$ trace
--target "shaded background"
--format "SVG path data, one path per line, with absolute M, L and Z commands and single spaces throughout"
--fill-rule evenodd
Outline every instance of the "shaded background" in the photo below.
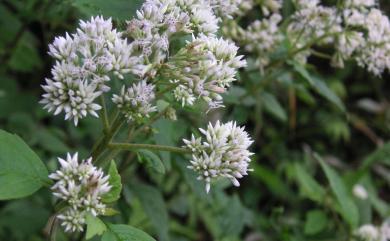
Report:
M 361 223 L 368 222 L 379 223 L 389 215 L 390 147 L 386 142 L 390 138 L 389 77 L 387 73 L 381 78 L 376 78 L 351 63 L 342 70 L 331 69 L 327 61 L 311 57 L 309 62 L 317 67 L 317 72 L 326 82 L 331 91 L 341 99 L 348 111 L 344 112 L 325 98 L 305 87 L 291 95 L 291 86 L 280 83 L 273 84 L 263 91 L 272 96 L 258 99 L 259 106 L 240 101 L 240 96 L 249 88 L 245 81 L 257 81 L 259 74 L 241 73 L 240 81 L 226 97 L 227 108 L 211 113 L 210 118 L 234 119 L 245 125 L 256 141 L 252 148 L 255 154 L 252 166 L 254 172 L 242 180 L 242 186 L 238 189 L 230 186 L 228 182 L 219 182 L 209 196 L 205 194 L 202 183 L 196 181 L 193 173 L 185 168 L 186 164 L 182 157 L 160 152 L 166 171 L 165 175 L 156 174 L 153 170 L 145 169 L 136 161 L 127 169 L 122 171 L 125 187 L 122 200 L 114 207 L 122 213 L 112 218 L 113 222 L 131 224 L 144 230 L 161 240 L 183 241 L 188 240 L 206 241 L 211 240 L 237 241 L 276 240 L 347 240 L 350 228 L 337 213 L 328 182 L 312 154 L 317 151 L 343 178 L 345 185 L 350 192 L 356 180 L 364 184 L 370 193 L 370 199 L 363 202 L 355 200 L 361 212 Z M 47 164 L 52 171 L 56 168 L 55 156 L 64 156 L 66 152 L 78 151 L 85 158 L 100 133 L 100 121 L 90 117 L 82 120 L 77 129 L 61 117 L 54 117 L 46 112 L 38 103 L 42 92 L 41 86 L 45 77 L 49 77 L 52 60 L 47 53 L 49 43 L 58 35 L 75 30 L 78 20 L 98 13 L 113 18 L 118 28 L 125 28 L 124 21 L 130 19 L 142 2 L 141 0 L 82 0 L 78 1 L 18 0 L 1 0 L 0 5 L 0 128 L 20 135 Z M 53 201 L 49 191 L 42 190 L 30 198 L 11 202 L 0 202 L 0 240 L 23 240 L 34 241 L 45 240 L 43 229 L 48 218 L 53 212 Z M 200 112 L 194 111 L 178 113 L 180 120 L 174 123 L 167 120 L 158 121 L 152 130 L 142 136 L 155 142 L 170 145 L 181 145 L 180 138 L 188 136 L 189 131 L 208 122 Z M 326 192 L 330 202 L 315 202 L 316 190 L 302 172 L 315 179 Z M 124 153 L 120 161 L 138 159 Z M 382 9 L 389 12 L 390 4 L 382 0 Z M 362 169 L 362 163 L 372 160 L 370 168 Z M 244 21 L 249 21 L 257 14 L 251 14 Z M 61 233 L 58 240 L 68 240 Z

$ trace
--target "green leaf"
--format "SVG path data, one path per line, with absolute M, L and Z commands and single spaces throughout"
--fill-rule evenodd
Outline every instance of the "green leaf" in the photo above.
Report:
M 168 108 L 170 104 L 164 100 L 158 100 L 156 104 L 158 111 L 161 112 L 166 110 L 166 108 Z
M 94 216 L 89 213 L 86 216 L 87 231 L 86 232 L 86 239 L 88 240 L 95 236 L 96 235 L 102 235 L 107 229 L 106 225 L 97 217 Z
M 31 72 L 35 71 L 40 68 L 41 68 L 42 64 L 42 60 L 40 57 L 37 46 L 37 40 L 34 35 L 29 32 L 25 32 L 22 36 L 20 41 L 17 43 L 16 48 L 13 52 L 12 56 L 9 62 L 11 68 L 16 71 L 23 72 Z
M 117 225 L 111 224 L 107 224 L 108 230 L 103 236 L 101 240 L 104 241 L 156 241 L 156 240 L 141 230 L 128 225 L 123 225 L 121 224 Z
M 151 222 L 158 234 L 160 240 L 168 240 L 168 224 L 169 222 L 167 209 L 162 195 L 160 191 L 154 187 L 149 185 L 137 182 L 132 185 L 132 189 L 137 197 L 138 197 L 143 208 L 146 214 L 149 218 Z
M 325 195 L 325 191 L 323 187 L 308 173 L 307 172 L 303 166 L 297 163 L 294 164 L 295 177 L 298 183 L 300 188 L 300 192 L 306 197 L 314 201 L 321 203 L 323 202 Z
M 10 134 L 0 129 L 0 200 L 5 200 L 25 197 L 30 195 L 37 191 L 45 184 L 49 183 L 48 172 L 45 166 L 40 159 L 27 145 L 23 140 L 16 135 Z
M 114 18 L 121 20 L 130 20 L 136 11 L 141 5 L 143 2 L 143 0 L 130 0 L 132 1 L 124 0 L 113 0 L 109 1 L 105 0 L 72 0 L 72 4 L 82 12 L 87 15 L 91 16 L 98 15 L 102 15 L 106 17 L 106 18 L 114 16 Z
M 319 210 L 311 210 L 313 211 L 309 211 L 306 215 L 306 219 L 304 229 L 304 233 L 308 235 L 311 235 L 316 234 L 324 230 L 328 222 L 327 216 L 326 215 L 323 211 Z
M 282 197 L 287 199 L 291 193 L 291 192 L 288 187 L 285 183 L 275 171 L 262 165 L 253 163 L 255 164 L 251 164 L 251 165 L 254 170 L 253 174 L 252 172 L 253 177 L 258 179 L 266 185 L 269 191 L 271 191 L 275 196 Z
M 104 216 L 114 216 L 118 214 L 120 214 L 120 212 L 112 208 L 106 208 L 104 212 Z
M 280 120 L 284 122 L 287 120 L 287 116 L 286 112 L 282 106 L 279 102 L 275 97 L 274 95 L 264 92 L 261 96 L 265 110 Z
M 111 186 L 111 190 L 101 198 L 104 203 L 111 203 L 117 201 L 120 197 L 121 192 L 122 188 L 121 177 L 119 174 L 114 160 L 112 160 L 110 164 L 109 171 L 108 170 L 109 178 L 109 183 Z
M 335 195 L 338 202 L 340 206 L 340 210 L 338 210 L 344 219 L 352 228 L 356 228 L 358 224 L 359 218 L 359 213 L 356 205 L 350 195 L 345 184 L 339 175 L 326 163 L 322 159 L 319 155 L 315 154 L 315 158 L 320 162 L 321 166 L 324 171 L 327 178 L 330 184 L 332 190 Z
M 303 66 L 296 62 L 290 61 L 287 62 L 293 66 L 295 71 L 305 79 L 315 91 L 321 95 L 329 101 L 336 105 L 340 110 L 345 111 L 345 107 L 343 103 L 339 97 L 328 87 L 326 83 L 319 78 L 317 77 L 311 76 L 310 74 Z
M 381 162 L 390 166 L 390 142 L 387 142 L 365 158 L 363 162 L 363 167 L 364 169 L 368 168 L 373 164 L 376 162 Z
M 140 153 L 144 158 L 147 162 L 147 167 L 152 169 L 158 173 L 163 174 L 165 174 L 165 168 L 159 156 L 152 152 L 148 150 L 139 150 L 138 153 Z
M 297 62 L 292 61 L 288 61 L 289 64 L 293 66 L 295 71 L 302 76 L 305 80 L 309 82 L 309 84 L 313 86 L 314 85 L 314 81 L 313 81 L 311 76 L 309 72 L 300 64 Z
M 345 111 L 345 107 L 343 103 L 339 97 L 332 91 L 324 81 L 319 78 L 315 77 L 313 77 L 314 84 L 313 86 L 316 91 L 325 98 L 329 101 L 336 105 L 341 111 Z

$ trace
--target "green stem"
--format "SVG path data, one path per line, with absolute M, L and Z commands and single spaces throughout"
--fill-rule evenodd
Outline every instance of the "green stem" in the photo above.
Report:
M 107 109 L 105 101 L 105 99 L 104 95 L 101 95 L 100 100 L 102 107 L 102 117 L 101 119 L 103 124 L 104 130 L 106 133 L 109 130 L 110 126 L 110 124 L 108 120 Z
M 107 146 L 111 141 L 114 136 L 118 131 L 125 121 L 126 120 L 119 115 L 121 114 L 118 114 L 112 123 L 111 127 L 108 130 L 100 140 L 99 140 L 95 146 L 92 151 L 92 156 L 93 160 L 96 160 L 107 148 Z
M 174 152 L 175 153 L 187 154 L 191 153 L 191 151 L 187 149 L 183 148 L 168 146 L 159 145 L 147 144 L 127 143 L 109 143 L 107 147 L 111 149 L 130 150 L 145 149 L 149 150 L 160 151 Z

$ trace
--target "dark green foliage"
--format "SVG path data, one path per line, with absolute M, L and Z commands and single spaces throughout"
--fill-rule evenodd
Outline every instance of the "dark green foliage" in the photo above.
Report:
M 165 152 L 152 152 L 144 150 L 121 154 L 107 168 L 113 190 L 103 199 L 111 204 L 109 214 L 116 215 L 88 219 L 87 233 L 78 235 L 65 235 L 59 228 L 57 241 L 82 240 L 86 236 L 91 240 L 114 241 L 245 241 L 249 240 L 290 241 L 302 241 L 349 240 L 354 229 L 364 223 L 379 223 L 389 216 L 390 150 L 390 90 L 389 75 L 385 74 L 382 79 L 371 76 L 355 65 L 347 63 L 345 69 L 335 70 L 313 56 L 306 67 L 286 59 L 286 46 L 282 46 L 273 58 L 287 61 L 268 81 L 257 71 L 241 72 L 237 84 L 224 94 L 226 108 L 212 111 L 206 116 L 204 108 L 198 106 L 178 112 L 178 121 L 162 119 L 143 131 L 132 141 L 175 146 L 183 146 L 182 139 L 214 119 L 234 120 L 245 126 L 255 141 L 250 150 L 254 153 L 251 164 L 252 172 L 242 180 L 240 189 L 233 187 L 229 182 L 222 180 L 215 182 L 210 193 L 206 195 L 204 182 L 196 180 L 196 174 L 187 168 L 189 157 Z M 85 19 L 97 14 L 112 18 L 116 26 L 123 30 L 126 26 L 124 20 L 129 20 L 141 4 L 142 0 L 3 0 L 0 5 L 0 128 L 7 131 L 0 131 L 0 228 L 0 240 L 15 241 L 46 241 L 45 225 L 55 210 L 50 193 L 46 190 L 37 191 L 43 186 L 50 186 L 47 168 L 51 172 L 58 167 L 55 158 L 77 150 L 82 158 L 88 157 L 93 144 L 100 136 L 101 124 L 99 120 L 89 117 L 82 121 L 77 128 L 60 117 L 52 117 L 38 104 L 42 91 L 40 86 L 50 74 L 51 59 L 47 55 L 47 45 L 59 34 L 74 30 L 78 19 Z M 370 194 L 368 200 L 360 200 L 353 196 L 353 185 L 362 184 Z M 287 14 L 294 9 L 290 1 L 286 1 L 283 12 Z M 158 103 L 160 113 L 167 107 L 166 103 Z M 7 174 L 10 169 L 19 172 L 17 176 Z M 119 139 L 126 139 L 128 133 L 119 133 Z M 7 200 L 29 196 L 22 200 Z M 248 62 L 254 62 L 249 55 Z

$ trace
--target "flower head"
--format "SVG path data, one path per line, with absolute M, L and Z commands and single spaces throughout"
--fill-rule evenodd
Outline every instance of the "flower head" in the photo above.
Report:
M 102 170 L 95 167 L 92 163 L 92 158 L 79 162 L 77 153 L 72 156 L 68 153 L 66 159 L 58 158 L 61 168 L 48 176 L 56 182 L 52 187 L 53 195 L 66 202 L 67 206 L 66 210 L 57 216 L 62 221 L 62 225 L 65 227 L 65 231 L 82 231 L 85 223 L 85 216 L 88 212 L 95 216 L 102 214 L 104 214 L 106 205 L 101 200 L 102 196 L 110 191 L 111 187 L 108 182 L 109 176 L 104 174 Z
M 208 103 L 210 108 L 218 107 L 222 105 L 222 98 L 220 94 L 225 92 L 231 83 L 235 81 L 238 68 L 246 66 L 246 62 L 242 56 L 237 55 L 238 48 L 233 42 L 210 36 L 202 35 L 198 37 L 193 37 L 193 40 L 187 43 L 186 47 L 180 51 L 168 62 L 167 75 L 171 73 L 175 73 L 175 79 L 170 81 L 177 86 L 174 92 L 174 97 L 184 105 L 192 105 L 198 99 L 202 99 Z
M 248 174 L 249 169 L 248 169 L 251 153 L 248 149 L 253 142 L 246 131 L 244 131 L 244 127 L 238 127 L 235 122 L 229 122 L 222 125 L 218 120 L 215 125 L 209 124 L 207 130 L 199 129 L 204 136 L 205 140 L 204 141 L 201 137 L 197 138 L 193 135 L 191 140 L 184 140 L 186 146 L 192 153 L 192 159 L 191 164 L 188 168 L 192 169 L 199 174 L 198 178 L 206 181 L 206 191 L 209 192 L 212 179 L 220 177 L 225 177 L 231 180 L 235 186 L 239 186 L 239 183 L 237 179 L 239 179 Z
M 149 84 L 144 80 L 132 85 L 131 87 L 127 89 L 123 86 L 120 95 L 113 95 L 112 101 L 116 104 L 118 108 L 125 116 L 129 121 L 134 120 L 141 120 L 142 118 L 149 117 L 149 114 L 157 110 L 156 106 L 153 106 L 152 103 L 155 97 L 154 89 L 154 85 Z
M 80 21 L 79 27 L 75 33 L 71 35 L 67 34 L 63 37 L 56 37 L 52 44 L 49 45 L 49 53 L 56 61 L 52 71 L 52 78 L 46 80 L 46 84 L 42 86 L 45 92 L 42 96 L 43 98 L 41 102 L 49 112 L 54 112 L 55 115 L 65 111 L 65 119 L 73 119 L 76 126 L 79 119 L 83 118 L 90 114 L 97 116 L 96 111 L 100 109 L 99 105 L 95 103 L 95 99 L 102 94 L 110 89 L 107 83 L 111 79 L 110 74 L 116 75 L 119 78 L 123 78 L 124 74 L 131 73 L 138 75 L 143 75 L 146 67 L 140 63 L 141 57 L 133 55 L 133 46 L 128 43 L 126 39 L 122 38 L 122 33 L 113 28 L 111 19 L 106 20 L 99 16 L 93 17 L 88 21 Z

